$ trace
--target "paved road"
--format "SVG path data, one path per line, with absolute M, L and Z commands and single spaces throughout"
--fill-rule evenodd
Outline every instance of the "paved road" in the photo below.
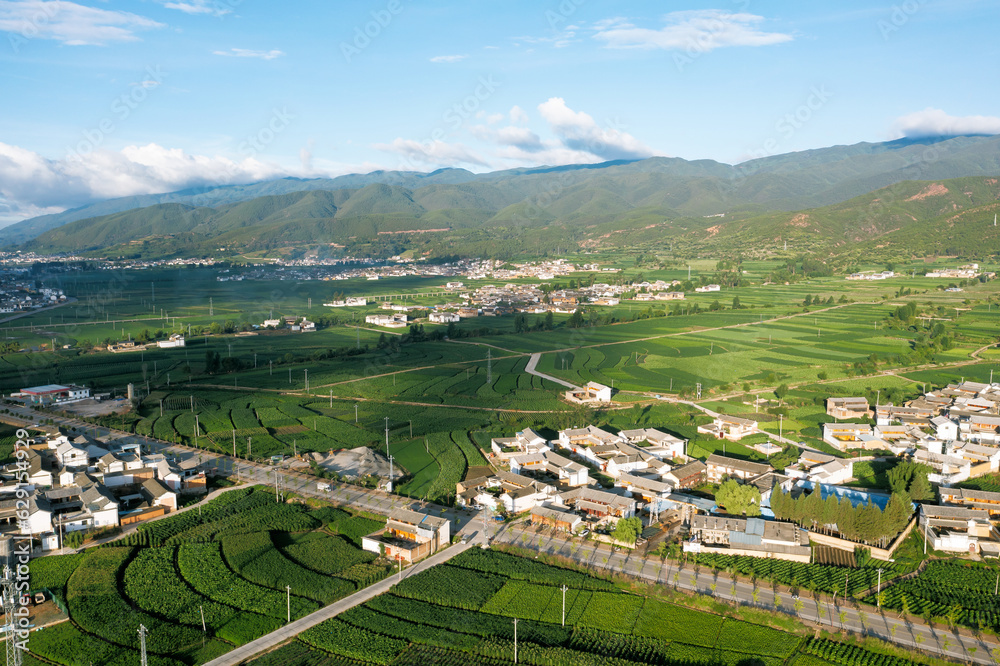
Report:
M 771 587 L 755 586 L 744 579 L 734 583 L 727 574 L 706 568 L 696 573 L 691 566 L 681 567 L 676 562 L 642 558 L 629 551 L 613 551 L 608 545 L 537 532 L 522 523 L 514 523 L 501 529 L 492 541 L 511 544 L 545 553 L 568 557 L 583 565 L 624 573 L 649 581 L 714 596 L 726 601 L 778 611 L 839 630 L 875 636 L 908 648 L 944 656 L 969 663 L 995 664 L 990 652 L 999 647 L 997 642 L 940 627 L 929 627 L 917 618 L 897 619 L 891 610 L 882 615 L 875 609 L 825 599 L 797 598 L 785 591 L 775 592 Z
M 401 579 L 421 572 L 431 567 L 444 563 L 474 545 L 470 543 L 450 546 L 413 566 L 402 571 L 400 576 L 392 576 L 359 591 L 298 620 L 294 621 L 271 633 L 235 649 L 209 662 L 204 666 L 235 666 L 251 658 L 255 655 L 291 639 L 308 629 L 386 592 Z
M 541 353 L 532 353 L 524 371 L 529 374 L 534 375 L 569 388 L 574 389 L 580 388 L 569 382 L 544 373 L 539 372 L 535 369 L 541 357 Z

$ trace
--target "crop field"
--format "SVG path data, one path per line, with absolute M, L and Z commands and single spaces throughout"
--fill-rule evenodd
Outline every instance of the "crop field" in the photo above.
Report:
M 401 666 L 432 664 L 463 666 L 467 664 L 513 664 L 514 618 L 517 622 L 518 662 L 535 666 L 604 666 L 667 666 L 675 664 L 739 664 L 743 666 L 775 666 L 791 663 L 869 664 L 897 664 L 884 655 L 833 641 L 805 638 L 775 629 L 616 590 L 608 581 L 491 550 L 469 549 L 445 564 L 410 577 L 388 592 L 308 630 L 278 652 L 251 663 L 257 666 L 276 664 L 327 664 L 323 659 L 348 659 L 350 663 Z M 563 584 L 567 585 L 565 627 L 562 623 Z
M 888 309 L 866 305 L 855 305 L 815 314 L 735 328 L 675 335 L 669 327 L 673 317 L 597 329 L 584 329 L 583 339 L 571 345 L 564 341 L 561 346 L 567 350 L 543 354 L 538 369 L 576 384 L 596 381 L 625 390 L 670 392 L 689 391 L 699 382 L 707 389 L 737 382 L 756 382 L 767 384 L 813 380 L 823 370 L 835 377 L 851 364 L 867 359 L 872 354 L 888 355 L 908 353 L 911 334 L 874 328 L 874 322 L 888 315 Z M 703 327 L 726 326 L 757 314 L 739 311 L 696 316 Z M 606 344 L 607 328 L 620 335 L 625 332 L 637 341 L 618 344 Z M 869 319 L 869 329 L 859 331 L 859 320 Z M 955 352 L 963 357 L 969 350 L 962 348 Z M 595 337 L 586 337 L 590 330 L 596 330 Z
M 1000 626 L 1000 604 L 993 593 L 1000 570 L 996 567 L 975 563 L 951 561 L 931 561 L 925 570 L 916 577 L 893 584 L 884 590 L 883 605 L 893 609 L 927 617 L 945 618 L 949 622 L 979 629 L 997 630 Z M 875 599 L 873 595 L 870 600 L 873 604 Z
M 853 566 L 848 567 L 757 558 L 737 555 L 699 554 L 697 558 L 698 564 L 743 575 L 784 584 L 794 588 L 802 588 L 820 592 L 846 594 L 853 595 L 869 589 L 877 585 L 879 564 L 882 569 L 883 579 L 908 572 L 909 568 L 901 564 L 870 563 L 860 568 Z
M 284 625 L 286 610 L 286 585 L 291 586 L 291 613 L 298 618 L 329 602 L 354 592 L 362 579 L 367 584 L 385 576 L 391 567 L 343 538 L 318 529 L 328 516 L 323 510 L 311 511 L 300 505 L 277 505 L 267 489 L 248 488 L 229 491 L 204 506 L 201 513 L 190 511 L 143 526 L 140 531 L 110 547 L 90 549 L 81 554 L 47 557 L 32 563 L 32 589 L 46 589 L 65 603 L 72 621 L 31 636 L 32 652 L 49 663 L 76 666 L 82 654 L 101 664 L 138 663 L 138 625 L 143 624 L 151 631 L 147 640 L 151 664 L 173 666 L 201 664 Z M 293 543 L 308 543 L 310 539 L 329 546 L 329 540 L 338 540 L 339 550 L 294 549 Z M 359 519 L 343 512 L 340 524 Z M 358 575 L 358 567 L 366 567 L 366 576 Z

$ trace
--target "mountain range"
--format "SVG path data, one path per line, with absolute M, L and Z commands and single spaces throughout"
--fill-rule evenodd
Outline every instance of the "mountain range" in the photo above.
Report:
M 429 173 L 385 171 L 320 179 L 288 179 L 114 199 L 53 215 L 32 218 L 0 230 L 0 244 L 41 252 L 86 252 L 119 256 L 153 257 L 267 251 L 291 253 L 345 246 L 348 251 L 376 254 L 409 250 L 431 255 L 454 254 L 502 256 L 561 247 L 668 243 L 697 248 L 715 243 L 740 244 L 769 242 L 779 237 L 809 249 L 848 247 L 881 234 L 901 239 L 916 228 L 957 213 L 988 206 L 998 198 L 995 176 L 1000 176 L 1000 136 L 959 136 L 858 144 L 763 157 L 733 166 L 713 161 L 658 157 L 643 160 L 509 170 L 478 174 L 460 169 L 444 169 Z M 919 233 L 909 240 L 927 244 Z M 932 237 L 947 245 L 947 234 Z

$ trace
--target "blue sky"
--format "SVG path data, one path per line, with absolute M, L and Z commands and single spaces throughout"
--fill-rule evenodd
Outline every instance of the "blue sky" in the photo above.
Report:
M 920 134 L 1000 133 L 1000 92 L 996 85 L 998 5 L 988 0 L 907 0 L 893 4 L 865 2 L 812 3 L 729 0 L 678 3 L 519 0 L 454 2 L 395 0 L 266 3 L 259 0 L 182 0 L 106 1 L 0 0 L 0 221 L 10 221 L 110 197 L 283 176 L 319 176 L 384 169 L 432 170 L 446 165 L 481 170 L 662 155 L 733 163 L 757 156 Z

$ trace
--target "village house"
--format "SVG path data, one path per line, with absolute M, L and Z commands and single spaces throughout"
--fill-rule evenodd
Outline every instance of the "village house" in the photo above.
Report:
M 502 460 L 507 460 L 516 455 L 527 453 L 536 453 L 551 449 L 547 440 L 530 427 L 518 432 L 511 438 L 491 438 L 491 452 Z
M 747 481 L 757 476 L 773 471 L 772 467 L 765 463 L 757 463 L 740 459 L 726 457 L 716 454 L 711 454 L 706 461 L 707 471 L 707 480 L 712 483 L 719 483 L 726 477 Z
M 377 314 L 366 315 L 366 323 L 387 328 L 402 328 L 407 326 L 408 318 L 406 314 L 393 314 L 389 315 Z
M 853 479 L 853 469 L 854 461 L 850 459 L 839 458 L 811 450 L 803 450 L 796 464 L 786 467 L 784 471 L 785 475 L 797 479 L 803 479 L 822 484 L 841 485 Z
M 938 416 L 931 419 L 931 423 L 939 440 L 946 441 L 953 441 L 959 438 L 959 431 L 958 424 L 954 421 L 944 416 Z
M 707 475 L 707 465 L 700 460 L 696 459 L 689 463 L 675 468 L 664 474 L 661 478 L 666 482 L 671 484 L 676 488 L 690 489 L 702 484 L 706 481 Z
M 867 399 L 862 397 L 832 397 L 827 399 L 826 404 L 826 411 L 829 416 L 840 419 L 859 419 L 871 416 L 871 410 Z
M 866 424 L 842 423 L 824 423 L 823 428 L 823 440 L 827 443 L 841 451 L 858 448 L 865 448 L 865 443 L 861 436 L 872 436 L 872 427 Z
M 23 388 L 19 392 L 20 396 L 27 397 L 32 404 L 44 405 L 53 404 L 65 404 L 91 398 L 90 388 L 72 385 L 47 385 Z
M 177 334 L 173 334 L 166 340 L 157 341 L 157 346 L 160 348 L 181 348 L 185 347 L 185 339 L 183 335 Z
M 684 542 L 684 552 L 715 553 L 781 559 L 807 563 L 811 561 L 810 539 L 807 531 L 791 523 L 772 521 L 756 517 L 742 518 L 728 516 L 696 515 L 691 518 L 691 539 Z
M 510 465 L 511 472 L 518 474 L 524 471 L 548 474 L 559 482 L 560 487 L 567 487 L 586 486 L 590 481 L 588 468 L 581 464 L 572 461 L 551 451 L 541 451 L 536 453 L 522 455 L 511 458 Z
M 620 440 L 619 436 L 593 425 L 589 425 L 584 428 L 573 428 L 560 431 L 556 442 L 561 448 L 568 449 L 575 453 L 581 453 L 585 448 L 605 444 L 610 444 Z
M 461 320 L 459 314 L 454 312 L 432 312 L 429 316 L 429 321 L 433 323 L 443 324 L 450 323 L 457 323 Z
M 686 459 L 685 447 L 688 441 L 652 428 L 638 428 L 640 429 L 623 430 L 618 433 L 619 438 L 628 443 L 637 446 L 643 451 L 663 459 Z
M 1000 516 L 1000 492 L 995 492 L 963 488 L 946 487 L 942 485 L 939 489 L 940 502 L 944 504 L 984 510 L 988 512 L 992 521 L 994 516 Z
M 974 554 L 996 557 L 1000 554 L 1000 535 L 990 520 L 990 514 L 987 510 L 962 506 L 937 506 L 922 504 L 920 508 L 921 515 L 920 524 L 925 531 L 929 544 L 934 550 Z
M 598 518 L 612 517 L 617 518 L 628 518 L 635 515 L 636 503 L 634 499 L 588 487 L 581 487 L 555 496 L 554 501 L 557 505 L 570 506 L 577 510 Z
M 565 396 L 568 401 L 580 404 L 585 404 L 599 402 L 611 402 L 612 398 L 612 388 L 595 382 L 589 382 L 584 388 L 577 388 L 566 392 Z
M 539 505 L 532 508 L 530 517 L 532 525 L 541 525 L 554 527 L 554 528 L 572 533 L 578 530 L 582 524 L 582 519 L 579 515 L 551 506 Z
M 397 509 L 389 514 L 384 530 L 362 537 L 362 549 L 377 554 L 384 552 L 384 556 L 393 560 L 401 560 L 408 563 L 427 557 L 450 543 L 450 521 L 445 518 L 432 516 L 419 512 L 406 509 Z
M 713 423 L 698 426 L 697 430 L 699 433 L 708 434 L 721 439 L 727 439 L 733 441 L 737 441 L 748 435 L 758 432 L 758 422 L 754 420 L 720 414 L 714 418 Z

